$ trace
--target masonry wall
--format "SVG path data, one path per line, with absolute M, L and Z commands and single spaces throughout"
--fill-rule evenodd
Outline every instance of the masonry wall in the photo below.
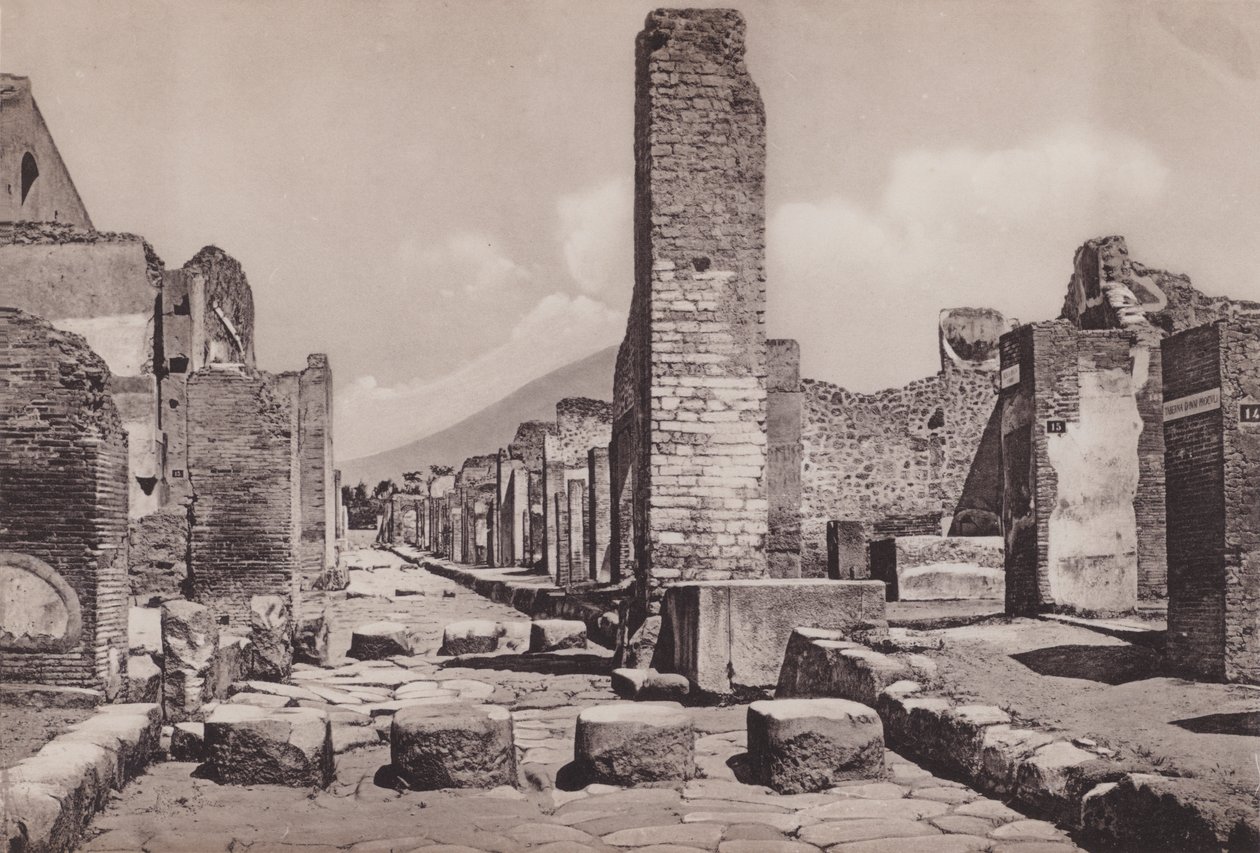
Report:
M 520 424 L 508 449 L 510 457 L 522 460 L 527 473 L 527 498 L 529 522 L 526 538 L 529 544 L 525 564 L 531 566 L 543 563 L 546 543 L 544 497 L 545 436 L 555 430 L 555 423 L 540 421 L 531 421 Z
M 1138 444 L 1143 425 L 1136 399 L 1141 382 L 1133 377 L 1133 334 L 1121 330 L 1079 331 L 1063 320 L 1028 325 L 1002 338 L 1002 448 L 1004 487 L 1003 523 L 1006 539 L 1006 612 L 1026 615 L 1049 609 L 1108 614 L 1130 610 L 1137 604 L 1137 536 L 1135 502 L 1139 477 Z
M 613 577 L 613 561 L 611 552 L 612 528 L 609 451 L 607 447 L 592 447 L 588 453 L 587 502 L 588 519 L 586 527 L 589 579 L 604 583 L 620 580 Z
M 55 329 L 47 321 L 13 308 L 0 309 L 0 497 L 0 681 L 42 683 L 100 689 L 112 699 L 125 683 L 127 652 L 127 535 L 127 434 L 109 394 L 109 368 L 81 337 Z
M 299 384 L 299 446 L 301 477 L 301 566 L 305 580 L 312 583 L 337 563 L 336 542 L 336 496 L 333 473 L 332 401 L 332 377 L 327 355 L 312 354 L 307 356 L 307 368 L 301 372 Z
M 642 599 L 663 582 L 681 579 L 753 578 L 766 576 L 766 344 L 764 326 L 764 188 L 765 118 L 760 96 L 744 65 L 744 21 L 732 10 L 663 9 L 650 13 L 636 43 L 635 155 L 635 287 L 625 342 L 619 354 L 614 394 L 620 445 L 628 438 L 636 447 L 628 454 L 635 467 L 633 475 L 614 465 L 613 490 L 632 482 L 634 558 Z M 633 425 L 621 422 L 628 403 Z
M 890 535 L 941 534 L 941 518 L 955 512 L 996 400 L 995 373 L 946 367 L 940 374 L 871 395 L 856 393 L 819 380 L 803 379 L 801 540 L 801 574 L 807 577 L 826 577 L 826 524 L 829 519 L 857 522 Z
M 1163 354 L 1168 520 L 1169 595 L 1167 657 L 1174 670 L 1196 678 L 1260 683 L 1260 523 L 1255 508 L 1260 505 L 1260 422 L 1242 418 L 1244 405 L 1260 403 L 1260 325 L 1217 322 L 1177 334 L 1164 341 Z M 1219 388 L 1219 404 L 1202 406 L 1188 414 L 1177 414 L 1186 401 L 1209 395 Z
M 587 570 L 584 563 L 574 570 L 571 564 L 572 550 L 569 537 L 560 529 L 568 510 L 568 495 L 571 481 L 586 481 L 589 448 L 608 445 L 611 438 L 611 408 L 609 403 L 588 398 L 565 398 L 557 403 L 555 428 L 543 435 L 542 490 L 545 498 L 543 526 L 545 555 L 549 574 L 559 583 L 560 579 L 584 576 Z
M 4 74 L 0 78 L 0 176 L 0 197 L 3 201 L 0 222 L 38 221 L 59 222 L 91 229 L 90 218 L 33 96 L 29 78 Z
M 129 438 L 129 511 L 134 518 L 146 514 L 161 505 L 158 413 L 154 369 L 155 350 L 161 341 L 155 340 L 155 311 L 162 281 L 162 263 L 145 241 L 133 235 L 95 232 L 60 223 L 19 223 L 14 229 L 11 242 L 0 244 L 0 281 L 4 281 L 1 302 L 44 318 L 61 330 L 81 335 L 109 367 L 111 391 Z
M 216 364 L 196 372 L 188 379 L 189 473 L 196 496 L 193 511 L 190 575 L 193 598 L 239 626 L 248 618 L 249 599 L 254 595 L 297 596 L 301 507 L 296 434 L 298 427 L 296 376 L 277 377 L 239 365 Z

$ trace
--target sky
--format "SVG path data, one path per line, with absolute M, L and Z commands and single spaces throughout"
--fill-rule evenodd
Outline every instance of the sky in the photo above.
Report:
M 97 229 L 141 233 L 173 268 L 211 242 L 241 260 L 254 290 L 258 365 L 271 371 L 300 367 L 307 352 L 328 352 L 335 376 L 337 457 L 347 459 L 394 447 L 451 425 L 540 375 L 621 341 L 632 287 L 633 41 L 654 2 L 577 0 L 251 0 L 247 2 L 0 0 L 0 71 L 31 76 L 34 93 Z M 1036 0 L 778 0 L 734 3 L 748 19 L 748 65 L 767 110 L 767 331 L 801 342 L 803 374 L 865 392 L 903 384 L 938 370 L 936 322 L 942 308 L 989 305 L 1025 322 L 1057 316 L 1077 245 L 1090 237 L 1123 233 L 1135 260 L 1190 276 L 1201 291 L 1260 301 L 1260 3 Z

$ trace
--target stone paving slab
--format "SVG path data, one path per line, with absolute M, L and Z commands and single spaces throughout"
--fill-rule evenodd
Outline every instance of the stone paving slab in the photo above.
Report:
M 390 718 L 386 713 L 358 726 L 359 736 L 344 727 L 335 780 L 327 791 L 298 791 L 272 786 L 222 786 L 198 776 L 195 763 L 167 761 L 152 767 L 94 820 L 84 851 L 225 850 L 376 853 L 391 850 L 575 853 L 582 851 L 794 853 L 809 851 L 994 851 L 1018 853 L 1023 845 L 1037 844 L 1039 853 L 1066 853 L 1076 848 L 1060 832 L 886 751 L 888 781 L 844 784 L 824 792 L 784 796 L 741 780 L 747 706 L 689 709 L 696 729 L 699 779 L 630 790 L 602 784 L 564 791 L 565 768 L 572 761 L 576 718 L 583 708 L 614 702 L 608 657 L 590 653 L 525 655 L 513 652 L 455 658 L 436 656 L 445 623 L 466 619 L 520 619 L 510 607 L 482 598 L 452 581 L 404 564 L 392 554 L 377 552 L 361 560 L 389 567 L 350 573 L 351 588 L 371 595 L 404 587 L 425 591 L 425 596 L 344 598 L 344 593 L 318 593 L 319 599 L 332 599 L 333 664 L 325 669 L 299 666 L 292 681 L 310 691 L 317 685 L 352 694 L 356 682 L 364 696 L 329 703 L 347 713 L 453 690 L 461 700 L 502 705 L 511 710 L 520 772 L 519 787 L 413 792 L 398 788 L 386 771 L 390 750 L 377 734 Z M 344 658 L 353 625 L 384 619 L 403 622 L 416 639 L 415 655 L 358 663 Z

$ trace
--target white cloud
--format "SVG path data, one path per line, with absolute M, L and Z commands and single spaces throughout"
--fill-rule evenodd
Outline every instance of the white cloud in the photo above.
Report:
M 618 342 L 624 331 L 625 315 L 585 295 L 572 296 L 558 292 L 547 295 L 532 307 L 494 349 L 472 360 L 455 371 L 435 379 L 380 386 L 373 376 L 360 376 L 336 394 L 338 454 L 345 458 L 354 458 L 395 447 L 450 426 L 542 375 Z
M 533 280 L 533 272 L 509 258 L 489 235 L 471 232 L 460 232 L 448 236 L 443 244 L 435 247 L 421 247 L 409 239 L 399 246 L 398 257 L 404 268 L 424 281 L 442 285 L 441 294 L 456 288 L 473 296 L 491 296 Z
M 628 301 L 633 282 L 633 191 L 629 178 L 615 178 L 575 193 L 562 196 L 558 202 L 561 241 L 567 269 L 582 291 L 594 295 L 608 294 L 618 301 Z
M 918 150 L 896 157 L 880 199 L 872 210 L 843 197 L 782 205 L 770 218 L 768 240 L 768 317 L 772 334 L 800 340 L 805 374 L 866 390 L 903 383 L 937 370 L 935 324 L 939 309 L 966 305 L 993 306 L 1025 321 L 1057 317 L 1076 246 L 1091 237 L 1126 232 L 1139 243 L 1143 228 L 1160 214 L 1158 205 L 1169 173 L 1152 150 L 1131 138 L 1066 127 L 1055 134 L 1009 149 L 988 151 L 960 148 L 940 151 Z M 896 358 L 887 358 L 890 340 L 896 343 Z

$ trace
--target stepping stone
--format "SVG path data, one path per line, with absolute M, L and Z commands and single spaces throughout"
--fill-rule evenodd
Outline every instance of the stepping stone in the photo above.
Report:
M 515 786 L 517 779 L 511 717 L 507 710 L 498 706 L 447 703 L 403 708 L 394 715 L 390 731 L 391 759 L 396 772 L 415 789 L 426 790 L 475 787 L 486 788 L 502 785 Z
M 497 649 L 498 637 L 497 623 L 487 620 L 466 620 L 445 625 L 442 645 L 438 654 L 451 656 L 467 654 L 476 654 L 492 652 Z
M 695 774 L 695 737 L 690 717 L 680 704 L 674 703 L 648 703 L 618 702 L 586 709 L 578 715 L 575 738 L 575 760 L 587 781 L 618 785 L 632 785 L 644 782 L 691 779 Z
M 291 673 L 293 661 L 292 637 L 293 629 L 290 606 L 283 597 L 271 595 L 257 595 L 250 598 L 250 632 L 249 672 L 256 679 L 278 682 L 287 680 Z
M 335 772 L 330 723 L 326 713 L 308 708 L 263 709 L 247 705 L 221 705 L 212 712 L 205 723 L 205 751 L 208 768 L 221 783 L 238 785 L 272 784 L 303 788 L 325 788 L 332 782 Z
M 884 776 L 884 747 L 882 722 L 873 708 L 843 699 L 822 698 L 818 699 L 788 699 L 753 702 L 748 709 L 747 721 L 749 758 L 757 781 L 781 793 L 802 793 L 826 790 L 842 781 L 854 779 L 878 779 Z
M 360 660 L 382 660 L 395 655 L 408 655 L 412 653 L 411 640 L 405 625 L 394 622 L 382 621 L 359 626 L 352 632 L 351 645 L 347 655 Z
M 611 678 L 611 688 L 620 698 L 641 701 L 679 701 L 689 693 L 690 683 L 686 677 L 676 674 L 660 673 L 652 669 L 645 670 L 622 668 L 613 670 Z
M 127 692 L 127 701 L 133 703 L 160 703 L 162 688 L 160 669 L 149 654 L 129 656 L 127 674 L 128 681 Z
M 203 723 L 185 722 L 175 724 L 172 730 L 169 754 L 172 761 L 193 761 L 200 762 L 204 760 L 204 745 L 205 727 Z
M 555 651 L 565 649 L 586 647 L 586 627 L 583 622 L 576 620 L 537 620 L 531 623 L 529 651 L 534 653 Z
M 303 616 L 297 627 L 294 639 L 294 661 L 319 666 L 327 664 L 330 658 L 329 646 L 330 622 L 324 609 L 315 613 Z

